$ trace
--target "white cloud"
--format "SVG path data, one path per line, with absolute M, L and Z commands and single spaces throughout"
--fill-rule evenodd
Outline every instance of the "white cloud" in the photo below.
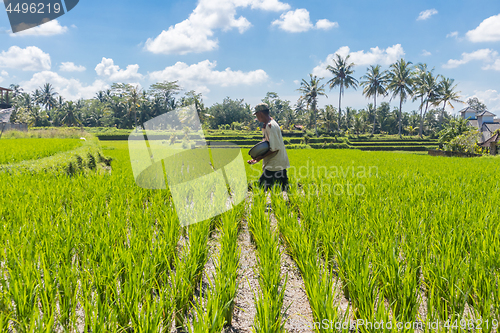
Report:
M 500 14 L 489 17 L 480 23 L 478 27 L 474 29 L 467 32 L 466 36 L 470 41 L 475 42 L 493 42 L 500 41 Z
M 485 91 L 481 91 L 475 90 L 473 95 L 467 97 L 463 99 L 466 100 L 473 97 L 476 97 L 483 103 L 487 106 L 488 110 L 494 113 L 498 116 L 500 116 L 500 93 L 496 90 L 490 89 Z
M 487 70 L 493 70 L 500 71 L 500 58 L 497 58 L 493 63 L 489 65 L 485 65 L 482 69 Z
M 17 46 L 12 46 L 6 51 L 2 51 L 0 54 L 0 67 L 20 69 L 26 71 L 30 71 L 49 70 L 51 67 L 51 62 L 50 55 L 44 52 L 36 46 L 30 46 L 23 49 Z
M 430 18 L 432 16 L 439 13 L 438 12 L 436 9 L 430 9 L 420 12 L 419 17 L 418 15 L 417 21 L 422 20 L 426 20 Z
M 471 61 L 478 60 L 486 62 L 494 62 L 498 57 L 498 52 L 490 49 L 482 49 L 469 53 L 462 53 L 462 57 L 458 60 L 454 59 L 450 59 L 447 63 L 443 65 L 443 68 L 455 68 L 461 65 L 463 65 Z M 483 69 L 487 69 L 484 66 Z
M 281 29 L 288 32 L 304 32 L 309 30 L 314 27 L 310 20 L 309 12 L 305 9 L 297 9 L 294 11 L 289 11 L 285 13 L 281 14 L 280 19 L 272 22 L 272 25 L 277 25 Z
M 67 32 L 68 28 L 65 26 L 61 26 L 57 20 L 53 20 L 39 26 L 25 30 L 16 33 L 12 33 L 9 35 L 13 37 L 30 36 L 49 36 L 62 34 Z
M 212 62 L 205 60 L 196 64 L 188 65 L 183 62 L 177 62 L 174 66 L 167 67 L 163 70 L 149 73 L 149 78 L 155 82 L 164 81 L 171 81 L 178 80 L 181 86 L 187 90 L 196 90 L 197 92 L 206 93 L 210 91 L 208 85 L 215 85 L 223 87 L 242 85 L 251 85 L 264 82 L 268 79 L 268 75 L 264 70 L 260 69 L 248 72 L 236 71 L 227 68 L 223 71 L 214 70 L 217 64 L 216 61 Z
M 332 22 L 327 19 L 321 19 L 316 22 L 316 29 L 328 30 L 334 27 L 338 27 L 338 23 L 336 22 Z
M 114 65 L 113 59 L 103 57 L 101 62 L 95 68 L 96 73 L 100 76 L 104 78 L 109 81 L 118 82 L 129 82 L 132 80 L 140 80 L 144 77 L 139 72 L 138 74 L 139 64 L 128 65 L 126 69 L 120 69 L 119 65 Z
M 291 8 L 288 4 L 280 2 L 277 0 L 228 0 L 222 1 L 200 0 L 197 6 L 187 19 L 168 28 L 168 30 L 164 30 L 155 38 L 149 38 L 145 44 L 145 49 L 153 53 L 172 54 L 185 54 L 193 52 L 197 53 L 214 50 L 218 47 L 218 40 L 213 38 L 214 30 L 220 29 L 226 31 L 236 28 L 241 34 L 250 27 L 251 23 L 243 16 L 236 18 L 236 10 L 239 8 L 251 7 L 253 9 L 259 9 L 269 11 L 282 11 Z
M 272 24 L 278 26 L 282 30 L 289 32 L 295 33 L 304 32 L 314 28 L 318 29 L 327 30 L 338 26 L 338 22 L 332 22 L 326 19 L 321 19 L 317 21 L 316 25 L 311 24 L 310 15 L 307 10 L 302 8 L 303 9 L 298 9 L 281 14 L 280 19 L 273 21 Z
M 331 77 L 331 73 L 326 69 L 327 65 L 334 65 L 335 54 L 339 54 L 343 57 L 350 55 L 349 61 L 357 65 L 361 66 L 374 65 L 378 64 L 387 66 L 394 63 L 405 55 L 404 51 L 400 43 L 384 49 L 380 49 L 379 47 L 371 48 L 369 52 L 364 52 L 364 50 L 353 52 L 352 53 L 347 45 L 340 48 L 333 54 L 329 54 L 324 62 L 323 61 L 313 69 L 312 74 L 321 77 Z
M 72 62 L 62 62 L 59 68 L 60 71 L 71 72 L 82 72 L 86 70 L 86 69 L 84 66 L 80 65 L 76 65 Z
M 453 31 L 455 32 L 452 32 L 446 35 L 446 38 L 454 38 L 458 39 L 458 31 Z
M 101 80 L 96 80 L 90 85 L 83 85 L 79 80 L 73 79 L 68 79 L 61 76 L 57 73 L 50 71 L 43 71 L 34 74 L 32 78 L 28 81 L 22 82 L 20 84 L 25 91 L 32 91 L 42 86 L 46 83 L 51 83 L 53 86 L 55 91 L 68 100 L 77 100 L 83 98 L 87 99 L 93 97 L 100 90 L 104 90 L 109 88 L 108 84 Z
M 424 49 L 423 51 L 422 49 L 422 56 L 428 56 L 432 55 L 432 53 Z
M 292 82 L 296 85 L 299 85 L 300 83 L 300 81 L 299 80 L 295 80 Z

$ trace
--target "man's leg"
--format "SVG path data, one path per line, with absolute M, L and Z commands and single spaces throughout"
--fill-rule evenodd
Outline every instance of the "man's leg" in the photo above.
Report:
M 264 188 L 265 192 L 266 191 L 273 185 L 275 181 L 274 176 L 274 172 L 270 171 L 265 169 L 259 180 L 259 182 L 260 186 Z

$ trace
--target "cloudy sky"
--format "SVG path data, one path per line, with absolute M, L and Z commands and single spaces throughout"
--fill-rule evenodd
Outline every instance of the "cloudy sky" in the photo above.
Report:
M 0 10 L 0 86 L 8 86 L 12 83 L 20 84 L 26 91 L 31 91 L 47 82 L 52 83 L 57 91 L 67 99 L 92 98 L 97 91 L 108 88 L 113 82 L 133 83 L 147 89 L 154 82 L 177 80 L 186 91 L 195 90 L 203 94 L 206 106 L 220 101 L 227 96 L 255 105 L 271 90 L 294 103 L 298 100 L 300 82 L 312 73 L 324 78 L 324 84 L 331 77 L 325 67 L 331 63 L 335 53 L 350 54 L 355 65 L 355 76 L 359 79 L 370 64 L 380 64 L 385 68 L 402 57 L 414 63 L 427 63 L 435 72 L 454 79 L 464 99 L 475 95 L 487 104 L 490 110 L 500 115 L 500 0 L 448 1 L 357 0 L 349 1 L 314 0 L 307 1 L 253 0 L 151 0 L 147 1 L 113 0 L 82 0 L 73 10 L 58 19 L 24 32 L 12 34 L 6 11 Z M 359 91 L 346 90 L 343 105 L 362 109 L 369 102 Z M 322 97 L 319 104 L 338 104 L 338 90 L 326 88 L 328 98 Z M 404 109 L 408 111 L 416 108 L 416 104 L 407 104 Z M 463 105 L 456 105 L 456 112 Z

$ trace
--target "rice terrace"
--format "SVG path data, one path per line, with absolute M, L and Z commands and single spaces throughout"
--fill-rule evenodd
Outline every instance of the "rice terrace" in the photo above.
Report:
M 266 193 L 256 187 L 250 190 L 245 201 L 222 215 L 187 227 L 180 227 L 168 190 L 146 190 L 136 186 L 131 171 L 127 141 L 112 140 L 103 133 L 100 142 L 95 135 L 77 128 L 5 132 L 0 142 L 2 194 L 0 198 L 0 326 L 2 332 L 154 332 L 178 329 L 193 332 L 229 332 L 424 331 L 496 331 L 500 317 L 499 201 L 497 172 L 499 168 L 498 157 L 483 156 L 478 158 L 436 157 L 416 152 L 366 151 L 355 149 L 289 149 L 288 154 L 295 171 L 290 173 L 290 187 L 286 194 L 276 190 Z M 254 182 L 260 173 L 259 166 L 246 166 L 248 181 Z M 237 132 L 225 131 L 224 137 L 237 136 Z
M 223 333 L 500 332 L 500 158 L 496 152 L 500 139 L 500 94 L 497 90 L 500 54 L 492 43 L 500 41 L 499 1 L 486 0 L 470 5 L 436 2 L 436 8 L 421 8 L 422 2 L 326 1 L 299 2 L 312 11 L 277 0 L 171 1 L 93 1 L 86 1 L 59 20 L 52 20 L 18 34 L 0 27 L 0 54 L 0 83 L 9 88 L 0 87 L 0 333 Z M 11 17 L 20 17 L 35 5 L 3 0 Z M 408 61 L 409 57 L 424 58 L 430 63 Z

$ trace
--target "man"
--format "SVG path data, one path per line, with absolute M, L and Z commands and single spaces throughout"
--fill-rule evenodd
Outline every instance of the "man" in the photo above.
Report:
M 281 190 L 286 190 L 288 186 L 288 180 L 286 168 L 290 167 L 288 158 L 279 125 L 269 114 L 269 106 L 265 103 L 261 103 L 256 106 L 253 114 L 255 115 L 258 121 L 264 124 L 263 131 L 264 141 L 268 141 L 271 149 L 266 154 L 246 162 L 253 165 L 263 159 L 263 173 L 259 180 L 259 184 L 266 190 L 276 184 L 281 186 Z

